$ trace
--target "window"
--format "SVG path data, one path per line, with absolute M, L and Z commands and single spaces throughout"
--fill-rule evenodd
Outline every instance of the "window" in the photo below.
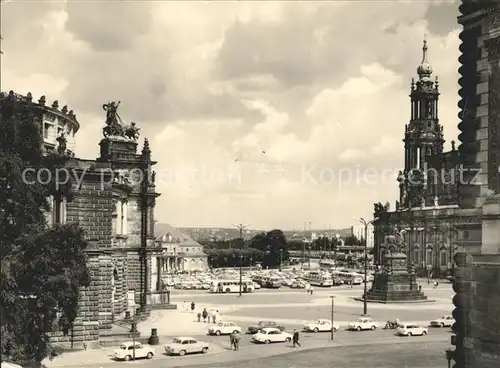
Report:
M 48 139 L 49 137 L 50 124 L 45 123 L 44 125 L 43 134 L 44 139 Z
M 432 249 L 428 249 L 426 253 L 426 264 L 428 265 L 432 265 Z
M 52 199 L 52 224 L 64 224 L 66 223 L 67 213 L 67 202 L 65 198 L 61 198 L 63 199 Z
M 441 251 L 440 258 L 440 265 L 443 266 L 447 266 L 447 256 L 446 251 Z

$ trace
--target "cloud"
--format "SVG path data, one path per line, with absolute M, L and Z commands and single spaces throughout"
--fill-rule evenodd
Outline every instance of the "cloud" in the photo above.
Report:
M 82 125 L 77 137 L 77 153 L 84 158 L 97 157 L 103 119 L 102 103 L 121 99 L 120 114 L 126 122 L 135 120 L 141 128 L 141 136 L 150 138 L 153 157 L 157 162 L 159 198 L 156 213 L 157 220 L 180 225 L 227 225 L 235 222 L 250 223 L 257 227 L 301 228 L 304 221 L 341 227 L 350 225 L 349 216 L 371 216 L 373 202 L 397 199 L 396 173 L 402 165 L 404 125 L 409 122 L 409 100 L 410 82 L 421 59 L 422 36 L 427 35 L 430 61 L 440 80 L 440 118 L 448 141 L 457 135 L 458 4 L 415 2 L 148 2 L 141 3 L 112 1 L 104 3 L 68 1 L 64 2 L 12 2 L 3 5 L 2 89 L 30 92 L 37 98 L 44 93 L 49 101 L 57 100 L 75 111 Z

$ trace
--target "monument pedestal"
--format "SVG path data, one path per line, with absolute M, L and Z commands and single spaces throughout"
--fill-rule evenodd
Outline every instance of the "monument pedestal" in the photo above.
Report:
M 416 277 L 414 273 L 408 272 L 407 267 L 406 255 L 402 253 L 398 253 L 392 254 L 390 253 L 385 255 L 384 259 L 385 269 L 381 272 L 375 274 L 371 289 L 368 291 L 366 296 L 367 302 L 388 303 L 423 302 L 430 302 L 420 289 L 416 281 Z

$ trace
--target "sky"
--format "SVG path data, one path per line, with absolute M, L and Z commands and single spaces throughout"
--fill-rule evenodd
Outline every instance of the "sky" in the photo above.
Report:
M 156 169 L 157 190 L 161 193 L 156 206 L 156 220 L 177 226 L 228 227 L 237 222 L 259 229 L 301 229 L 310 222 L 313 229 L 342 228 L 354 225 L 352 218 L 372 218 L 374 202 L 390 202 L 393 209 L 398 196 L 396 176 L 403 163 L 403 135 L 410 116 L 409 94 L 411 81 L 422 58 L 422 42 L 425 35 L 429 48 L 428 59 L 440 81 L 439 117 L 446 137 L 445 150 L 458 135 L 458 2 L 442 1 L 279 1 L 185 1 L 1 1 L 1 28 L 2 42 L 1 89 L 24 93 L 31 92 L 35 98 L 45 94 L 49 102 L 56 100 L 74 110 L 81 125 L 77 138 L 76 156 L 93 159 L 97 157 L 105 116 L 101 104 L 121 100 L 119 114 L 125 122 L 134 121 L 141 129 L 140 146 L 146 136 L 149 140 Z

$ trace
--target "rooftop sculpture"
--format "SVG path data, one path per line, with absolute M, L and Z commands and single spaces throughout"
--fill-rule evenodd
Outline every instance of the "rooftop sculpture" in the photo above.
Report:
M 119 106 L 121 102 L 112 101 L 102 105 L 102 109 L 106 112 L 106 118 L 105 123 L 106 125 L 103 129 L 103 134 L 105 138 L 109 138 L 113 137 L 118 138 L 124 138 L 132 140 L 137 141 L 139 137 L 139 132 L 140 128 L 136 127 L 136 123 L 132 121 L 130 125 L 125 125 L 122 120 L 117 111 Z

